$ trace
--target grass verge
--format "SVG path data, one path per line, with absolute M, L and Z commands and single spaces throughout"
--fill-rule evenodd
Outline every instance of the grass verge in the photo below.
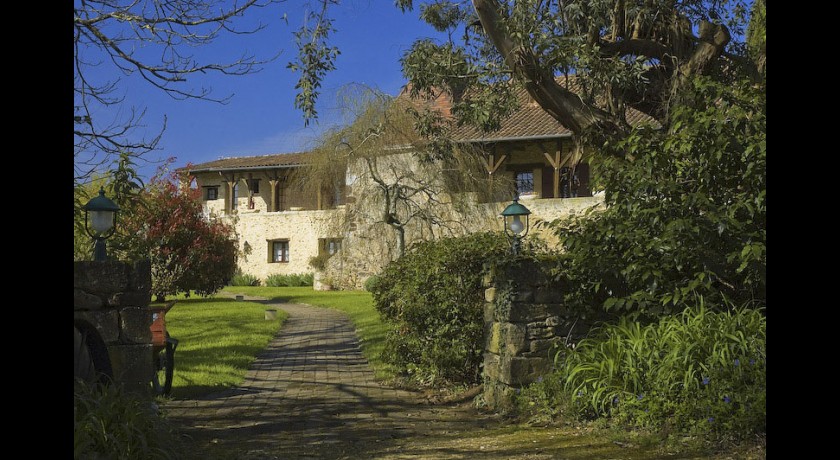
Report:
M 166 327 L 171 336 L 180 341 L 176 350 L 172 398 L 187 398 L 222 390 L 241 384 L 247 370 L 256 357 L 276 334 L 287 315 L 278 309 L 277 320 L 265 320 L 265 306 L 258 303 L 237 301 L 223 297 L 195 298 L 185 299 L 181 297 L 166 317 Z
M 335 309 L 346 313 L 353 323 L 359 336 L 363 354 L 370 364 L 377 379 L 390 380 L 394 379 L 394 372 L 391 366 L 383 362 L 381 357 L 384 348 L 386 329 L 373 305 L 371 293 L 364 291 L 316 291 L 309 287 L 283 287 L 229 286 L 224 288 L 224 292 L 231 294 L 239 294 L 264 297 L 276 302 L 300 303 Z

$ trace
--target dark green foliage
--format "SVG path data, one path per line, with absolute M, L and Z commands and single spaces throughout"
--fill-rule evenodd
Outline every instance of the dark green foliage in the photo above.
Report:
M 646 326 L 625 319 L 617 324 L 604 326 L 572 348 L 558 353 L 558 370 L 524 392 L 520 407 L 531 407 L 552 415 L 562 410 L 586 418 L 605 416 L 625 426 L 664 431 L 675 434 L 691 434 L 718 440 L 743 440 L 766 431 L 766 318 L 761 310 L 743 308 L 725 312 L 710 311 L 698 306 Z
M 261 286 L 261 280 L 253 275 L 237 272 L 231 279 L 229 283 L 227 283 L 231 286 Z
M 364 285 L 364 290 L 369 292 L 373 292 L 374 288 L 375 290 L 377 285 L 380 282 L 381 278 L 377 275 L 373 275 L 365 280 Z
M 383 359 L 417 382 L 429 385 L 452 383 L 474 383 L 479 381 L 483 339 L 483 293 L 482 280 L 484 263 L 504 257 L 509 250 L 508 241 L 499 233 L 485 232 L 457 238 L 449 238 L 419 243 L 402 257 L 391 263 L 380 273 L 378 281 L 370 286 L 376 308 L 389 327 Z
M 329 35 L 335 30 L 332 24 L 332 19 L 327 16 L 327 1 L 319 11 L 312 11 L 307 14 L 307 21 L 301 28 L 294 32 L 298 53 L 295 61 L 287 63 L 287 68 L 295 72 L 300 72 L 300 77 L 295 87 L 298 91 L 295 97 L 295 107 L 303 112 L 304 118 L 304 126 L 308 126 L 310 121 L 317 118 L 317 113 L 315 106 L 321 84 L 327 73 L 335 69 L 335 62 L 340 54 L 338 47 L 330 47 L 328 43 Z
M 304 274 L 292 274 L 288 275 L 274 274 L 266 278 L 266 286 L 273 287 L 292 287 L 313 286 L 314 278 L 313 273 L 306 273 Z
M 636 129 L 626 139 L 605 145 L 605 154 L 592 159 L 597 182 L 605 191 L 606 210 L 550 223 L 566 250 L 569 265 L 557 276 L 570 278 L 572 289 L 565 300 L 571 305 L 582 308 L 605 308 L 622 314 L 641 315 L 654 318 L 661 314 L 680 311 L 699 294 L 710 307 L 719 308 L 729 304 L 763 307 L 766 303 L 766 94 L 763 88 L 747 84 L 723 85 L 699 78 L 684 99 L 684 104 L 673 110 L 670 130 L 661 132 Z
M 139 398 L 126 393 L 117 385 L 100 386 L 93 387 L 77 381 L 74 388 L 74 459 L 84 460 L 101 459 L 152 460 L 185 458 L 184 449 L 177 443 L 177 439 L 168 423 L 157 414 L 150 401 Z

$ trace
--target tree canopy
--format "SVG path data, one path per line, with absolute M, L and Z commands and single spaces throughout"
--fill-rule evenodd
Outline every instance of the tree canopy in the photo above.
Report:
M 726 86 L 707 77 L 695 77 L 686 87 L 686 96 L 694 102 L 678 106 L 671 112 L 670 129 L 652 132 L 634 129 L 627 137 L 605 144 L 605 154 L 595 158 L 596 178 L 605 191 L 605 210 L 553 222 L 549 226 L 561 241 L 564 251 L 557 277 L 570 279 L 567 302 L 584 310 L 605 308 L 614 312 L 653 317 L 705 302 L 707 306 L 724 309 L 733 306 L 766 307 L 766 93 L 748 82 Z
M 396 0 L 403 11 L 419 7 L 421 17 L 440 31 L 449 31 L 449 40 L 443 44 L 419 39 L 402 59 L 403 70 L 415 95 L 431 96 L 440 91 L 446 91 L 454 100 L 453 111 L 459 122 L 477 124 L 490 131 L 512 110 L 511 85 L 521 85 L 542 108 L 580 137 L 590 133 L 600 140 L 612 134 L 626 135 L 630 128 L 624 117 L 626 107 L 632 107 L 651 116 L 664 125 L 669 121 L 668 112 L 680 99 L 681 90 L 694 75 L 710 75 L 731 79 L 743 71 L 755 74 L 756 64 L 747 58 L 743 37 L 748 20 L 748 3 L 740 0 L 637 1 L 627 0 L 512 0 L 430 1 Z M 572 89 L 561 76 L 575 74 L 581 82 L 580 89 Z M 489 111 L 493 117 L 481 117 Z

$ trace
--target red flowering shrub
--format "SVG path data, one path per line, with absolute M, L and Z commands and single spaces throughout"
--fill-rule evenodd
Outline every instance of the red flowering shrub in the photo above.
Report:
M 188 294 L 192 291 L 203 296 L 213 294 L 224 286 L 236 270 L 237 251 L 233 227 L 220 221 L 210 220 L 203 215 L 199 191 L 180 184 L 175 173 L 164 176 L 158 175 L 152 179 L 142 197 L 142 204 L 135 207 L 120 223 L 125 239 L 122 245 L 127 257 L 133 259 L 149 258 L 152 266 L 152 292 L 160 302 L 167 295 L 174 295 L 180 292 Z

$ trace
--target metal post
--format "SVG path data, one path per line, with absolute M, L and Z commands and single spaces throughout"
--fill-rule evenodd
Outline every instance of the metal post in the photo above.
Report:
M 94 252 L 94 261 L 104 261 L 107 259 L 106 246 L 105 239 L 96 237 L 95 239 Z

